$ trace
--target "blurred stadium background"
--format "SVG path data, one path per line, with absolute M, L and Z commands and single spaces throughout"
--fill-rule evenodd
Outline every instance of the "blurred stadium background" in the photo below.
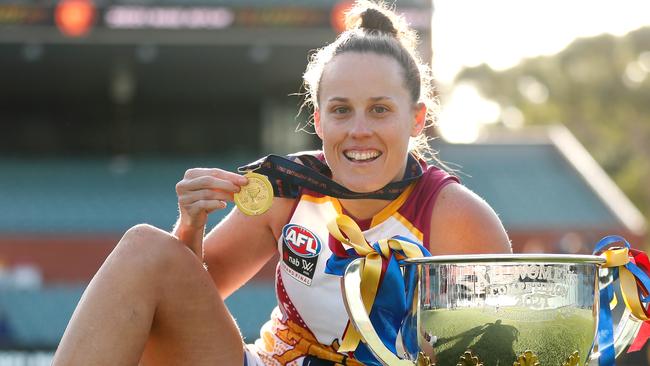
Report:
M 296 129 L 305 126 L 307 113 L 298 114 L 301 97 L 289 95 L 298 92 L 309 52 L 332 40 L 341 26 L 339 18 L 349 3 L 332 0 L 213 0 L 209 1 L 69 0 L 56 1 L 2 0 L 0 4 L 0 209 L 0 365 L 47 365 L 83 290 L 123 232 L 132 225 L 145 222 L 170 230 L 177 216 L 174 186 L 188 167 L 205 166 L 232 169 L 261 155 L 319 148 L 315 136 Z M 622 234 L 638 247 L 647 245 L 647 220 L 566 126 L 543 125 L 522 129 L 494 128 L 473 144 L 451 144 L 440 139 L 433 141 L 443 160 L 458 168 L 464 183 L 484 197 L 498 212 L 512 237 L 515 252 L 588 253 L 595 242 L 606 234 Z M 271 265 L 227 301 L 246 338 L 252 342 L 275 302 Z M 396 7 L 421 34 L 421 53 L 431 61 L 432 2 L 423 0 L 399 0 Z M 622 365 L 647 364 L 647 354 L 643 352 L 624 357 Z M 219 212 L 210 219 L 211 226 L 221 218 Z

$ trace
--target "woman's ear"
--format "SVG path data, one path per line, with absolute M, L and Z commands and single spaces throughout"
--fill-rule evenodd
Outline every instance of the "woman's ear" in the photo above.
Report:
M 411 137 L 415 137 L 419 135 L 425 127 L 427 110 L 425 103 L 418 103 L 415 107 L 414 123 L 412 127 L 411 133 Z
M 318 109 L 316 109 L 314 110 L 313 119 L 315 131 L 318 137 L 322 139 L 322 127 L 320 121 L 320 113 Z

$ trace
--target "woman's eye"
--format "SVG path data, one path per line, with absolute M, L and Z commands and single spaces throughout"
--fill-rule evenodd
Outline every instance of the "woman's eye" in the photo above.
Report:
M 388 112 L 388 109 L 386 107 L 382 106 L 375 106 L 372 108 L 372 112 L 377 113 L 383 113 Z
M 344 114 L 349 112 L 349 108 L 348 107 L 340 106 L 341 107 L 336 107 L 332 109 L 332 110 L 334 114 Z

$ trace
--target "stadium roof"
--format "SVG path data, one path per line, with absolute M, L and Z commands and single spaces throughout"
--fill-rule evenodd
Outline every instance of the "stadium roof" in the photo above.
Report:
M 465 185 L 476 192 L 490 203 L 501 218 L 506 228 L 542 230 L 549 229 L 564 229 L 623 228 L 640 235 L 645 231 L 645 220 L 641 213 L 607 175 L 592 157 L 567 129 L 561 126 L 530 128 L 517 133 L 506 132 L 490 135 L 482 142 L 471 144 L 435 144 L 435 148 L 440 151 L 441 160 L 451 163 Z
M 174 188 L 186 169 L 195 166 L 215 166 L 232 169 L 241 164 L 253 160 L 253 156 L 234 155 L 227 157 L 184 159 L 149 158 L 79 159 L 46 159 L 0 158 L 0 167 L 3 176 L 0 185 L 0 233 L 94 233 L 118 233 L 137 223 L 146 222 L 164 228 L 171 228 L 177 216 L 176 198 Z M 486 199 L 495 208 L 508 230 L 558 230 L 566 229 L 623 227 L 635 233 L 641 233 L 645 230 L 643 217 L 586 152 L 566 130 L 557 128 L 533 138 L 497 139 L 490 142 L 464 145 L 436 144 L 443 160 L 457 164 L 464 184 Z M 216 223 L 220 217 L 218 213 L 211 218 L 211 224 Z

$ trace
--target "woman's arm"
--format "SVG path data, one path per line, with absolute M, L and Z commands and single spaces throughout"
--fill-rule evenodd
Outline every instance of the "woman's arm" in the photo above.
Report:
M 436 200 L 431 218 L 430 237 L 429 247 L 432 254 L 436 255 L 449 254 L 497 253 L 512 253 L 511 245 L 505 230 L 494 210 L 479 196 L 460 184 L 452 183 L 442 188 Z
M 272 257 L 276 247 L 275 243 L 295 200 L 275 198 L 269 211 L 257 216 L 246 216 L 235 207 L 209 234 L 204 237 L 208 214 L 226 208 L 226 202 L 233 202 L 233 194 L 240 191 L 241 187 L 247 184 L 247 178 L 235 173 L 215 168 L 194 168 L 187 171 L 182 179 L 176 186 L 180 216 L 172 234 L 192 250 L 207 266 L 209 272 L 220 294 L 224 299 L 247 281 Z
M 219 292 L 224 299 L 244 284 L 259 271 L 266 262 L 273 256 L 277 249 L 277 242 L 281 229 L 286 222 L 294 203 L 294 199 L 275 198 L 272 207 L 264 214 L 257 216 L 247 216 L 235 207 L 204 239 L 204 261 L 213 280 Z

